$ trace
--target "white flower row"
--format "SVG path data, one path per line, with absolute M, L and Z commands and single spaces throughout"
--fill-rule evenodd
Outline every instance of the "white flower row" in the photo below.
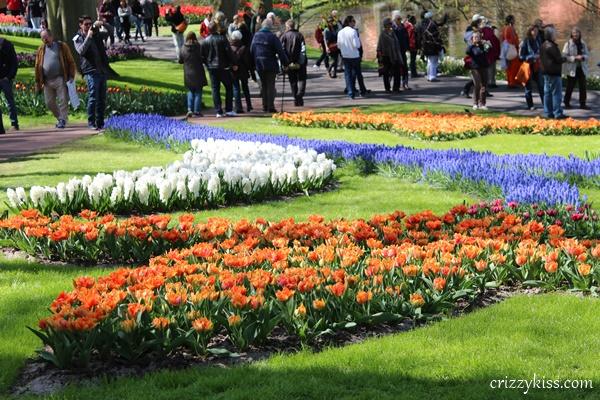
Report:
M 93 177 L 87 175 L 81 178 L 74 178 L 65 183 L 60 183 L 55 187 L 32 186 L 28 196 L 23 188 L 7 189 L 7 195 L 11 206 L 18 209 L 34 207 L 46 212 L 72 213 L 87 208 L 99 211 L 124 211 L 136 209 L 149 210 L 167 210 L 179 208 L 199 208 L 206 205 L 221 205 L 233 201 L 255 200 L 270 196 L 321 188 L 331 177 L 336 168 L 334 163 L 323 154 L 318 154 L 313 150 L 305 150 L 295 146 L 284 147 L 267 143 L 219 140 L 192 140 L 191 145 L 192 149 L 184 154 L 182 161 L 177 161 L 165 167 L 146 167 L 133 172 L 117 171 L 111 174 L 101 173 Z

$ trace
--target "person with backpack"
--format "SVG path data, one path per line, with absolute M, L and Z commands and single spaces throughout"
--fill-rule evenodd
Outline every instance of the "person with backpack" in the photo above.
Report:
M 427 58 L 427 82 L 438 82 L 437 74 L 440 52 L 442 51 L 443 45 L 438 25 L 433 19 L 433 13 L 430 11 L 426 11 L 423 16 L 424 18 L 419 27 L 419 36 L 421 39 L 421 48 L 422 54 Z
M 217 118 L 229 117 L 237 116 L 233 109 L 233 87 L 231 70 L 233 59 L 231 48 L 229 43 L 225 35 L 220 33 L 220 28 L 217 22 L 213 21 L 208 24 L 209 36 L 200 43 L 203 61 L 206 65 L 210 76 L 212 96 Z M 223 112 L 220 88 L 222 83 L 225 88 L 225 113 Z
M 324 39 L 327 53 L 328 57 L 331 57 L 332 61 L 328 69 L 328 73 L 331 78 L 337 78 L 337 72 L 340 52 L 337 43 L 338 25 L 332 17 L 327 18 L 327 26 L 324 31 Z
M 36 90 L 40 92 L 43 88 L 45 103 L 57 120 L 56 128 L 61 129 L 65 128 L 68 117 L 68 99 L 67 82 L 75 80 L 76 67 L 74 59 L 70 49 L 65 43 L 54 40 L 54 36 L 50 30 L 45 30 L 41 32 L 41 39 L 43 43 L 37 50 L 35 64 L 35 74 Z
M 207 85 L 207 81 L 203 64 L 202 52 L 201 47 L 194 32 L 189 32 L 186 37 L 186 41 L 181 51 L 180 56 L 179 63 L 184 65 L 184 86 L 188 89 L 187 100 L 188 111 L 187 118 L 194 116 L 199 117 L 203 116 L 201 112 L 202 102 L 202 95 L 203 87 Z
M 286 23 L 286 32 L 282 35 L 280 39 L 289 61 L 289 65 L 287 71 L 295 106 L 302 107 L 304 104 L 303 98 L 306 90 L 307 70 L 307 65 L 306 46 L 304 36 L 296 28 L 294 19 L 289 19 Z
M 563 113 L 562 105 L 562 66 L 567 60 L 560 51 L 556 42 L 556 29 L 549 27 L 545 29 L 545 40 L 541 48 L 540 54 L 541 64 L 541 68 L 544 80 L 544 111 L 546 118 L 555 119 L 564 119 L 568 117 Z
M 14 98 L 13 87 L 13 81 L 16 76 L 18 68 L 18 59 L 13 44 L 4 38 L 0 38 L 0 91 L 4 94 L 9 110 L 9 115 L 12 125 L 15 130 L 19 130 L 18 119 L 16 105 Z M 0 134 L 4 134 L 5 130 L 2 121 L 2 116 L 0 110 Z

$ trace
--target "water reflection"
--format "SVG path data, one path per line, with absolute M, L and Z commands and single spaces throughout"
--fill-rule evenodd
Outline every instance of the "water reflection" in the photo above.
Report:
M 503 24 L 504 16 L 510 14 L 515 15 L 518 35 L 522 39 L 527 26 L 537 18 L 543 19 L 544 23 L 553 23 L 558 30 L 558 43 L 561 50 L 563 45 L 567 40 L 573 27 L 578 26 L 582 31 L 583 38 L 587 43 L 591 53 L 590 67 L 594 74 L 600 74 L 600 70 L 596 65 L 600 60 L 600 16 L 588 12 L 582 7 L 569 0 L 526 0 L 520 1 L 482 0 L 471 3 L 468 17 L 476 13 L 484 15 L 500 28 Z M 342 17 L 350 14 L 355 16 L 365 50 L 365 58 L 371 60 L 376 58 L 376 47 L 382 19 L 391 15 L 391 10 L 400 9 L 403 13 L 410 12 L 414 14 L 419 12 L 401 7 L 407 2 L 399 1 L 389 1 L 345 9 L 339 12 Z M 446 30 L 447 46 L 448 54 L 463 58 L 464 50 L 463 34 L 470 21 L 461 14 L 455 13 L 452 17 L 453 22 L 449 24 Z M 313 19 L 305 24 L 302 29 L 307 38 L 312 38 L 318 19 Z M 577 0 L 582 3 L 595 4 L 600 8 L 600 0 Z

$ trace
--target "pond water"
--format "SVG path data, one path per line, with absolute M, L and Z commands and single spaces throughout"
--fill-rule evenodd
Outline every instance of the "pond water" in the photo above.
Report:
M 600 74 L 600 69 L 596 66 L 600 59 L 600 15 L 591 13 L 571 0 L 524 0 L 518 1 L 482 0 L 473 2 L 467 15 L 468 19 L 458 12 L 450 15 L 450 22 L 444 30 L 448 53 L 454 56 L 462 58 L 465 50 L 463 39 L 463 34 L 470 21 L 470 17 L 476 13 L 484 15 L 496 26 L 502 28 L 505 15 L 512 14 L 516 16 L 516 25 L 519 38 L 523 37 L 527 26 L 531 24 L 536 18 L 541 18 L 545 24 L 553 23 L 558 32 L 558 42 L 560 49 L 568 39 L 572 28 L 576 26 L 580 28 L 591 53 L 590 68 L 594 75 Z M 391 15 L 391 10 L 400 9 L 403 13 L 420 14 L 414 9 L 403 7 L 406 1 L 390 1 L 388 2 L 377 2 L 367 5 L 339 10 L 338 14 L 342 18 L 347 15 L 353 15 L 357 21 L 357 25 L 365 51 L 365 58 L 371 60 L 376 58 L 376 47 L 382 19 Z M 303 23 L 302 30 L 306 37 L 308 42 L 314 45 L 314 31 L 319 20 L 316 16 Z M 592 6 L 600 7 L 600 0 L 576 0 L 582 3 L 586 2 Z M 441 15 L 437 15 L 434 19 L 441 19 Z

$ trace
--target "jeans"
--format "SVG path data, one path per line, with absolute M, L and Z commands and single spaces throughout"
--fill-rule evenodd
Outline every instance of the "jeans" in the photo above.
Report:
M 427 80 L 430 81 L 436 79 L 437 75 L 438 64 L 439 60 L 439 56 L 435 55 L 436 56 L 427 56 Z
M 355 84 L 358 74 L 360 70 L 360 58 L 343 58 L 344 68 L 344 72 L 346 87 L 346 92 L 349 97 L 353 99 L 356 95 L 355 90 Z
M 318 66 L 319 66 L 324 62 L 326 68 L 329 69 L 329 56 L 325 47 L 322 47 L 321 50 L 321 55 L 318 60 L 317 60 L 315 65 Z
M 532 74 L 525 86 L 525 96 L 528 108 L 532 108 L 534 106 L 533 99 L 533 84 L 534 82 L 537 86 L 540 97 L 540 100 L 543 105 L 544 101 L 544 87 L 543 78 L 541 72 L 532 72 Z
M 249 88 L 248 83 L 248 78 L 246 77 L 244 78 L 237 78 L 233 80 L 233 93 L 235 101 L 236 108 L 236 112 L 243 111 L 242 102 L 242 90 L 246 103 L 247 109 L 249 112 L 252 108 L 252 104 L 251 101 Z
M 152 26 L 153 22 L 152 18 L 144 18 L 143 23 L 144 21 L 145 33 L 146 37 L 151 37 L 152 35 Z
M 558 118 L 563 116 L 563 112 L 561 104 L 562 102 L 562 80 L 561 76 L 543 75 L 544 79 L 544 112 L 547 118 Z
M 272 71 L 259 71 L 259 74 L 262 85 L 262 102 L 263 110 L 270 112 L 275 112 L 275 104 L 276 90 L 275 86 L 276 78 L 276 72 Z
M 12 126 L 18 126 L 18 119 L 16 105 L 14 98 L 13 87 L 13 82 L 5 77 L 4 79 L 0 79 L 0 92 L 4 93 L 8 107 L 9 111 L 9 115 Z
M 42 18 L 40 17 L 31 17 L 31 22 L 33 30 L 34 29 L 40 29 L 41 27 L 41 22 Z
M 488 78 L 487 76 L 488 68 L 473 69 L 471 70 L 474 86 L 474 105 L 482 106 L 486 106 L 486 94 Z
M 201 112 L 202 94 L 202 90 L 196 91 L 189 90 L 187 94 L 187 104 L 188 112 L 192 112 L 198 114 Z
M 183 33 L 178 32 L 176 33 L 172 33 L 174 45 L 175 45 L 176 55 L 176 59 L 179 60 L 181 49 L 184 43 L 184 38 Z
M 143 40 L 143 36 L 142 29 L 143 21 L 141 18 L 137 17 L 132 17 L 132 18 L 134 21 L 136 27 L 135 36 L 136 41 L 138 39 L 138 35 L 139 33 L 139 37 Z
M 567 82 L 566 91 L 564 99 L 564 104 L 570 107 L 571 96 L 576 83 L 578 83 L 579 95 L 579 102 L 581 107 L 586 107 L 587 96 L 586 77 L 581 67 L 576 67 L 576 76 L 567 76 Z
M 88 118 L 88 126 L 93 126 L 99 128 L 104 128 L 104 117 L 106 104 L 107 86 L 107 77 L 102 74 L 94 72 L 94 73 L 84 75 L 87 84 L 89 97 L 88 100 L 87 110 Z
M 227 113 L 233 111 L 233 92 L 231 72 L 229 70 L 219 69 L 208 69 L 209 74 L 211 81 L 211 89 L 213 101 L 217 114 L 223 114 L 220 92 L 220 86 L 222 83 L 226 90 L 225 100 L 225 109 Z

